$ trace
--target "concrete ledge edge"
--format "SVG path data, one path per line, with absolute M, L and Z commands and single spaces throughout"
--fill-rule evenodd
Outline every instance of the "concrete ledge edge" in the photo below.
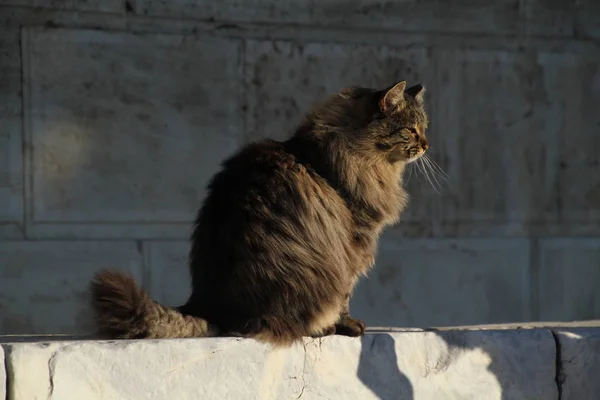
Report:
M 300 398 L 305 399 L 453 399 L 468 398 L 511 399 L 598 399 L 600 387 L 594 377 L 600 369 L 600 327 L 583 328 L 475 329 L 436 330 L 405 330 L 378 328 L 380 333 L 369 333 L 361 338 L 333 337 L 306 340 L 287 349 L 275 349 L 250 339 L 226 338 L 109 341 L 58 337 L 0 337 L 0 353 L 4 349 L 6 370 L 0 367 L 0 378 L 6 373 L 8 383 L 0 388 L 7 400 L 54 399 L 208 399 Z

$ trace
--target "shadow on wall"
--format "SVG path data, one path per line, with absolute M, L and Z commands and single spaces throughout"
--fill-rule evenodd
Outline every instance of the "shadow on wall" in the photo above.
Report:
M 450 398 L 481 398 L 484 394 L 497 400 L 514 400 L 528 398 L 556 398 L 559 393 L 554 381 L 555 371 L 555 358 L 554 347 L 546 345 L 553 342 L 552 334 L 545 330 L 525 330 L 517 332 L 511 331 L 426 331 L 418 335 L 408 332 L 394 337 L 387 333 L 372 333 L 361 337 L 361 351 L 357 373 L 358 378 L 381 400 L 409 400 L 429 398 L 443 399 Z

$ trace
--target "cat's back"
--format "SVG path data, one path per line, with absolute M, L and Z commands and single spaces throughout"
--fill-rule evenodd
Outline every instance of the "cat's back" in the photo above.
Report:
M 218 200 L 220 204 L 247 200 L 253 197 L 269 195 L 285 196 L 285 187 L 294 186 L 301 184 L 310 184 L 311 178 L 304 167 L 296 162 L 295 157 L 287 152 L 283 143 L 267 139 L 246 145 L 235 154 L 223 162 L 221 171 L 215 175 L 208 187 L 208 199 Z
M 297 165 L 295 157 L 288 153 L 283 143 L 269 139 L 265 139 L 247 145 L 241 149 L 235 154 L 223 162 L 223 168 L 220 174 L 216 178 L 214 182 L 215 185 L 224 179 L 233 179 L 241 182 L 252 183 L 254 179 L 264 179 L 270 177 L 274 177 L 282 173 L 298 171 L 299 165 Z
M 208 187 L 207 196 L 196 221 L 197 233 L 206 232 L 207 238 L 206 243 L 214 242 L 217 235 L 238 247 L 240 243 L 251 244 L 247 236 L 262 237 L 265 241 L 285 239 L 298 245 L 317 247 L 321 244 L 331 245 L 331 234 L 335 237 L 345 237 L 351 222 L 351 214 L 344 201 L 332 187 L 308 165 L 302 163 L 292 153 L 288 152 L 285 143 L 272 140 L 264 140 L 247 145 L 224 162 L 222 170 L 216 174 Z

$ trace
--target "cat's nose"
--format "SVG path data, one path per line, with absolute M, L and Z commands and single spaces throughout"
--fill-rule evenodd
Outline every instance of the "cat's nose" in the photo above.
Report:
M 428 141 L 424 140 L 421 141 L 421 146 L 424 151 L 425 151 L 429 148 L 429 144 Z

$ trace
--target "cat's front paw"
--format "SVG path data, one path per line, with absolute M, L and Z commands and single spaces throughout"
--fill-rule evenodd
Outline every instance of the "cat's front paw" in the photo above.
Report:
M 331 326 L 327 328 L 320 332 L 315 333 L 311 334 L 311 337 L 314 338 L 319 338 L 332 335 L 336 333 L 336 328 L 335 326 Z
M 361 336 L 365 333 L 366 326 L 361 320 L 345 315 L 336 323 L 335 328 L 335 333 L 339 335 L 354 337 Z

